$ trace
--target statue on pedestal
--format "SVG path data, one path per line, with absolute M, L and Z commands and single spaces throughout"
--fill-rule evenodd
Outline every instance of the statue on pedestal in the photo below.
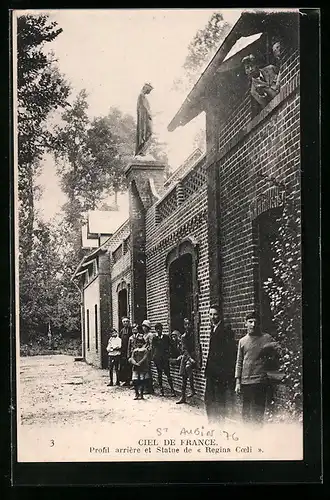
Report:
M 137 104 L 137 123 L 136 144 L 135 155 L 138 156 L 145 155 L 147 149 L 153 132 L 153 122 L 151 113 L 150 106 L 147 96 L 153 89 L 152 85 L 149 83 L 145 83 L 138 97 Z

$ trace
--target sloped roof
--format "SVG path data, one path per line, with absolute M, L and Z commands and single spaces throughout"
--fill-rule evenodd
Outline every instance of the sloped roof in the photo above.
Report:
M 107 245 L 109 241 L 110 236 L 108 240 L 107 240 L 100 246 L 88 254 L 88 255 L 84 256 L 78 265 L 71 279 L 72 280 L 76 277 L 86 272 L 87 268 L 100 253 L 105 253 L 107 250 Z
M 219 68 L 230 54 L 231 49 L 233 49 L 235 44 L 243 37 L 249 37 L 266 31 L 275 21 L 284 26 L 290 23 L 288 13 L 293 12 L 296 16 L 298 9 L 282 9 L 277 11 L 252 11 L 242 13 L 238 20 L 203 71 L 200 76 L 178 111 L 168 126 L 168 131 L 174 131 L 177 127 L 186 125 L 189 122 L 205 109 L 205 91 L 208 84 L 213 78 Z
M 88 214 L 88 234 L 97 234 L 110 235 L 114 233 L 122 224 L 126 220 L 128 216 L 128 211 L 123 209 L 118 210 L 96 211 L 90 211 Z

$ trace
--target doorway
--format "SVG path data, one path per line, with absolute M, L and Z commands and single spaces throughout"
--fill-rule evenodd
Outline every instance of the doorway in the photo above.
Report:
M 171 331 L 176 329 L 183 333 L 183 319 L 186 317 L 192 321 L 193 310 L 193 267 L 193 261 L 191 253 L 187 253 L 182 255 L 171 263 L 169 269 L 169 281 L 170 303 L 170 327 Z
M 118 327 L 120 330 L 121 326 L 122 317 L 128 315 L 128 302 L 127 297 L 128 297 L 126 287 L 118 292 Z

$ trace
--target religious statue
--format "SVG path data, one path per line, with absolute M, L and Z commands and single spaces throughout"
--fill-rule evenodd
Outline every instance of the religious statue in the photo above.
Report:
M 147 149 L 153 132 L 151 111 L 150 110 L 150 105 L 146 96 L 154 89 L 150 83 L 145 83 L 139 95 L 137 102 L 137 125 L 136 142 L 136 146 L 135 155 L 144 155 Z
M 254 55 L 251 54 L 243 58 L 242 62 L 245 68 L 245 72 L 251 80 L 251 94 L 258 103 L 263 107 L 279 93 L 280 88 L 279 67 L 272 64 L 260 69 L 256 62 Z

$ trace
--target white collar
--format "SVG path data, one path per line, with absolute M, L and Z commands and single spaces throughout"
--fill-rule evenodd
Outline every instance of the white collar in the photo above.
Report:
M 216 329 L 221 323 L 221 319 L 217 324 L 213 325 L 213 330 L 217 330 Z

